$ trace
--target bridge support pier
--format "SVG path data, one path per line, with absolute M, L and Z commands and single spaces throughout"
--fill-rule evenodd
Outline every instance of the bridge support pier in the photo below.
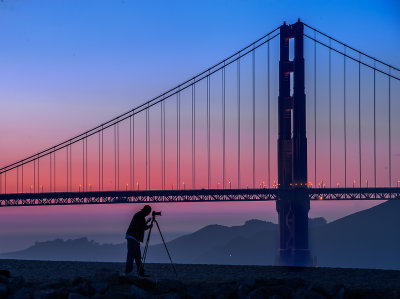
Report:
M 304 190 L 307 186 L 307 153 L 306 124 L 306 108 L 304 82 L 304 70 L 303 37 L 304 25 L 299 21 L 292 25 L 283 24 L 280 29 L 280 51 L 279 74 L 278 123 L 279 130 L 278 145 L 278 188 L 284 191 L 275 204 L 279 215 L 279 249 L 276 264 L 286 266 L 311 266 L 311 258 L 308 241 L 308 214 L 310 207 L 310 199 Z M 294 60 L 289 60 L 289 41 L 294 37 Z M 291 96 L 291 74 L 293 74 L 293 93 Z

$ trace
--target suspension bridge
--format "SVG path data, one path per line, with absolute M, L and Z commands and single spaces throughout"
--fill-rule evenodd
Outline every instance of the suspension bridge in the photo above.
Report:
M 251 44 L 188 80 L 135 108 L 80 134 L 25 158 L 0 168 L 0 207 L 15 206 L 165 202 L 263 201 L 275 200 L 279 217 L 279 253 L 276 262 L 283 265 L 310 265 L 310 254 L 308 243 L 308 214 L 311 200 L 400 200 L 400 159 L 397 151 L 400 147 L 400 120 L 396 117 L 400 112 L 400 69 L 372 57 L 300 21 L 291 25 L 283 24 Z

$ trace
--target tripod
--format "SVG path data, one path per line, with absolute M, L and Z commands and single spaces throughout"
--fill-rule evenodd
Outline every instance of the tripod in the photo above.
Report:
M 158 223 L 154 216 L 153 215 L 151 222 L 150 229 L 147 238 L 145 248 L 143 254 L 141 269 L 139 270 L 142 270 L 145 263 L 145 261 L 148 249 L 149 242 L 153 226 L 154 223 L 156 223 L 156 225 L 160 234 L 163 243 L 167 253 L 172 267 L 176 276 L 178 276 L 176 270 L 169 252 L 162 234 Z

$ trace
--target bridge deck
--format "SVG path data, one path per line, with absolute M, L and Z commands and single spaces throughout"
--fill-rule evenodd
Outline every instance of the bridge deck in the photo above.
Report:
M 400 188 L 320 188 L 298 189 L 275 189 L 260 188 L 256 189 L 208 189 L 186 190 L 166 190 L 134 191 L 102 191 L 78 192 L 27 193 L 0 194 L 0 207 L 11 206 L 57 205 L 86 204 L 136 203 L 179 202 L 212 202 L 235 201 L 264 201 L 279 200 L 280 197 L 289 193 L 298 192 L 306 192 L 309 196 L 311 200 L 400 200 Z

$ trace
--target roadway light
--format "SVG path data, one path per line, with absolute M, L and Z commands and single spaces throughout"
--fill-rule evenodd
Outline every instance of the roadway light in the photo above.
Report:
M 357 181 L 353 180 L 353 189 L 355 186 L 356 182 Z
M 137 182 L 137 191 L 139 191 L 139 182 Z
M 220 182 L 217 182 L 217 189 L 219 189 Z
M 185 191 L 185 182 L 183 180 L 183 187 Z
M 91 184 L 89 184 L 89 190 L 92 191 Z
M 231 181 L 229 181 L 229 186 L 231 190 Z
M 126 192 L 128 187 L 128 182 L 126 185 Z
M 81 187 L 82 185 L 80 183 L 79 188 L 79 193 L 81 191 Z
M 43 193 L 43 185 L 40 185 L 42 193 Z
M 368 179 L 366 179 L 366 186 L 368 189 Z

